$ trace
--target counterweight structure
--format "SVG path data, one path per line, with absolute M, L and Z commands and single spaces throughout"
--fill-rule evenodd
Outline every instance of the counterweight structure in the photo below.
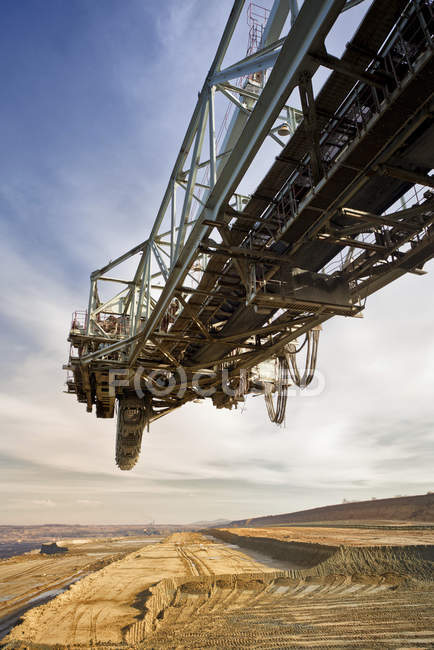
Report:
M 342 11 L 350 10 L 362 0 L 305 0 L 299 11 L 297 0 L 275 0 L 270 12 L 255 5 L 249 5 L 250 47 L 244 59 L 226 66 L 224 60 L 245 2 L 236 0 L 195 108 L 149 238 L 92 274 L 88 310 L 75 313 L 68 339 L 71 345 L 66 388 L 100 418 L 114 418 L 117 403 L 116 461 L 120 469 L 130 469 L 138 459 L 144 427 L 190 401 L 210 399 L 217 408 L 233 408 L 249 393 L 264 393 L 270 419 L 278 424 L 284 420 L 288 385 L 307 386 L 313 379 L 321 325 L 334 316 L 361 317 L 367 297 L 406 273 L 424 274 L 423 265 L 434 256 L 434 131 L 433 0 L 374 0 L 340 59 L 327 51 L 324 41 Z M 270 138 L 280 148 L 268 172 L 253 193 L 245 196 L 238 188 Z M 216 115 L 224 97 L 234 106 L 230 121 L 221 138 L 216 136 Z M 312 77 L 321 66 L 331 72 L 318 94 L 313 92 Z M 291 108 L 294 90 L 299 96 L 301 109 Z

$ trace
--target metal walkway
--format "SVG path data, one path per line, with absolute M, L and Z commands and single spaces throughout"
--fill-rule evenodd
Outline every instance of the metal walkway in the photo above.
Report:
M 333 316 L 360 316 L 368 296 L 408 272 L 423 274 L 423 264 L 434 256 L 434 177 L 429 175 L 434 165 L 433 91 L 434 87 L 433 42 L 434 14 L 431 0 L 375 0 L 340 59 L 328 54 L 323 42 L 340 13 L 359 3 L 352 0 L 306 0 L 298 14 L 296 2 L 276 0 L 265 24 L 261 25 L 259 49 L 236 64 L 220 69 L 245 2 L 236 1 L 201 93 L 149 239 L 93 274 L 87 313 L 75 314 L 69 338 L 71 345 L 69 389 L 90 411 L 95 403 L 97 417 L 113 417 L 115 401 L 138 392 L 146 404 L 146 421 L 152 421 L 189 401 L 210 397 L 216 407 L 232 408 L 250 392 L 264 392 L 272 421 L 283 421 L 287 387 L 291 381 L 303 387 L 313 379 L 320 325 Z M 264 179 L 249 198 L 237 194 L 237 188 L 267 136 L 279 142 L 281 150 Z M 226 136 L 218 149 L 215 130 L 216 92 L 230 100 L 235 108 Z M 311 81 L 319 65 L 333 71 L 315 98 Z M 297 368 L 297 339 L 307 347 L 307 367 L 304 373 Z M 288 106 L 289 95 L 298 88 L 302 112 Z M 292 22 L 288 35 L 280 37 L 289 13 Z M 108 298 L 101 298 L 101 287 L 116 287 Z M 274 359 L 274 374 L 260 365 Z M 278 135 L 286 131 L 290 136 L 286 143 Z M 277 394 L 277 406 L 273 406 L 272 393 Z

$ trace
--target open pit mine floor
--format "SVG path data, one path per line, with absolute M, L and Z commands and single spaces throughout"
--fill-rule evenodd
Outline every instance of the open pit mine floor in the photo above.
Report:
M 136 549 L 141 548 L 149 541 L 156 541 L 151 539 L 129 537 L 119 538 L 85 539 L 66 539 L 59 542 L 59 546 L 68 548 L 68 552 L 52 555 L 40 554 L 37 549 L 23 554 L 0 560 L 0 639 L 17 621 L 25 611 L 52 598 L 73 583 L 88 574 L 97 571 L 109 563 L 122 558 Z
M 417 539 L 397 541 L 382 531 L 382 540 L 356 539 L 352 530 L 350 543 L 345 544 L 345 538 L 327 535 L 323 542 L 311 536 L 309 529 L 296 528 L 298 539 L 284 540 L 273 537 L 274 529 L 267 529 L 269 535 L 249 535 L 249 529 L 212 530 L 216 541 L 197 533 L 177 533 L 158 543 L 147 545 L 85 577 L 48 603 L 29 610 L 1 643 L 7 649 L 79 648 L 196 649 L 255 648 L 397 648 L 404 650 L 415 648 L 434 648 L 434 541 L 432 531 L 418 531 Z M 246 545 L 257 551 L 299 568 L 283 570 L 262 564 L 239 549 Z

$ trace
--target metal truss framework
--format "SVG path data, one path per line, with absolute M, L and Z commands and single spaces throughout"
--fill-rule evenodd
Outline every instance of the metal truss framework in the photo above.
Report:
M 387 113 L 410 88 L 432 58 L 432 4 L 423 0 L 413 0 L 382 47 L 363 66 L 328 54 L 323 43 L 340 13 L 358 4 L 363 0 L 305 0 L 299 12 L 297 0 L 275 0 L 263 32 L 260 49 L 228 67 L 221 68 L 246 0 L 235 0 L 218 49 L 199 96 L 149 238 L 92 274 L 88 308 L 85 320 L 73 324 L 72 339 L 80 354 L 69 362 L 80 367 L 84 385 L 91 366 L 103 373 L 115 367 L 175 370 L 183 361 L 188 347 L 187 386 L 190 372 L 229 365 L 231 376 L 239 376 L 240 368 L 250 368 L 282 350 L 285 345 L 335 315 L 359 316 L 367 296 L 407 271 L 422 273 L 421 266 L 433 253 L 433 200 L 429 190 L 434 184 L 428 173 L 391 163 L 396 152 L 433 111 L 432 94 L 427 93 L 425 104 L 411 110 L 402 127 L 385 136 L 367 162 L 353 163 L 366 136 L 379 129 Z M 343 300 L 288 296 L 282 288 L 292 281 L 284 269 L 302 267 L 303 251 L 314 244 L 325 260 L 316 269 L 329 283 L 344 279 L 348 290 Z M 287 179 L 277 192 L 261 195 L 261 186 L 250 198 L 237 194 L 237 188 L 267 136 L 282 146 L 281 161 L 288 165 Z M 403 206 L 376 213 L 352 207 L 351 200 L 375 175 L 402 182 Z M 311 79 L 321 65 L 350 80 L 353 88 L 337 111 L 328 116 L 318 112 Z M 216 93 L 229 100 L 236 109 L 220 149 L 216 137 Z M 225 331 L 224 309 L 231 301 L 253 311 L 251 322 L 237 331 Z M 287 156 L 300 131 L 305 133 L 306 152 L 300 159 Z M 130 279 L 113 277 L 129 264 L 136 256 L 140 259 Z M 322 207 L 321 196 L 336 182 L 335 200 Z M 302 111 L 288 105 L 290 94 L 299 87 Z M 100 299 L 102 285 L 123 287 L 107 298 Z M 288 144 L 278 137 L 282 120 L 291 136 Z M 353 174 L 345 187 L 337 181 L 344 171 Z M 405 206 L 410 190 L 418 192 L 416 202 Z M 286 37 L 280 34 L 289 16 L 291 27 Z M 168 400 L 158 417 L 173 409 Z
M 293 27 L 287 37 L 270 42 L 270 38 L 280 32 L 290 13 L 293 26 L 298 15 L 298 3 L 276 0 L 264 33 L 263 47 L 257 52 L 222 70 L 220 68 L 246 0 L 236 0 L 213 62 L 199 97 L 172 172 L 166 191 L 149 238 L 104 267 L 92 273 L 86 330 L 86 336 L 100 335 L 110 340 L 111 336 L 99 325 L 98 316 L 116 313 L 125 317 L 129 324 L 123 331 L 127 336 L 121 341 L 83 357 L 83 363 L 106 356 L 113 351 L 128 350 L 128 364 L 135 363 L 140 349 L 163 317 L 171 299 L 169 287 L 176 287 L 187 274 L 197 284 L 197 279 L 191 273 L 193 266 L 203 268 L 207 261 L 203 254 L 195 255 L 196 248 L 209 227 L 203 224 L 204 220 L 215 221 L 223 204 L 243 174 L 266 135 L 274 135 L 273 123 L 279 118 L 288 122 L 290 132 L 294 132 L 301 118 L 301 112 L 284 105 L 288 95 L 297 84 L 297 76 L 303 57 L 316 42 L 323 41 L 331 24 L 341 11 L 351 8 L 362 1 L 330 0 L 326 1 L 308 0 L 304 3 L 297 27 Z M 215 92 L 220 92 L 237 106 L 240 112 L 255 121 L 248 154 L 238 142 L 236 150 L 217 152 L 215 121 Z M 140 253 L 140 260 L 132 280 L 112 279 L 106 274 Z M 107 300 L 100 303 L 98 289 L 99 282 L 122 283 L 126 286 Z M 229 81 L 255 75 L 266 70 L 271 72 L 268 83 L 263 87 L 251 79 L 242 87 L 232 86 Z M 210 172 L 207 186 L 198 182 L 198 171 L 205 166 Z M 269 96 L 276 86 L 282 91 L 270 101 L 265 101 L 265 91 Z M 201 161 L 205 139 L 209 142 L 207 160 Z M 234 196 L 231 203 L 239 206 L 239 197 Z M 159 300 L 152 297 L 165 288 Z M 115 312 L 114 306 L 122 305 L 122 312 Z M 214 191 L 216 182 L 221 179 L 218 188 Z

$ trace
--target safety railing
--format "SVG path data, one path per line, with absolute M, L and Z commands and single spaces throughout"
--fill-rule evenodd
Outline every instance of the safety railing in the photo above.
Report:
M 83 311 L 74 311 L 72 315 L 71 322 L 71 328 L 70 326 L 71 333 L 78 333 L 83 334 L 86 332 L 87 324 L 87 311 L 81 310 Z

